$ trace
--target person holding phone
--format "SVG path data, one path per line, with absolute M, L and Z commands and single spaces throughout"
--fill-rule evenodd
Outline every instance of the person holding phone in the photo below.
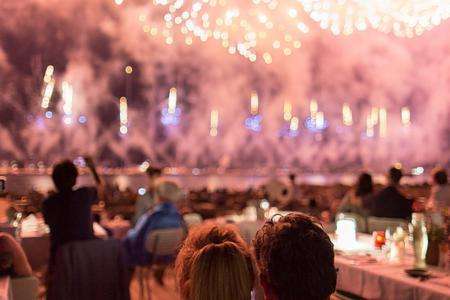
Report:
M 74 188 L 77 182 L 78 172 L 77 168 L 73 162 L 65 160 L 55 165 L 52 174 L 52 178 L 57 191 L 56 193 L 49 196 L 42 204 L 42 210 L 45 221 L 50 229 L 50 239 L 51 243 L 50 256 L 50 266 L 54 263 L 55 258 L 58 248 L 63 245 L 70 242 L 94 239 L 93 222 L 93 217 L 91 211 L 91 206 L 103 198 L 103 184 L 95 168 L 93 161 L 89 158 L 85 158 L 86 165 L 90 169 L 96 183 L 97 187 L 86 187 Z

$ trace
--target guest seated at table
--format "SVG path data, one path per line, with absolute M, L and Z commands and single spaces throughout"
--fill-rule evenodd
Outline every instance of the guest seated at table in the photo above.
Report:
M 367 173 L 362 173 L 358 178 L 356 186 L 345 195 L 338 209 L 338 213 L 351 213 L 358 214 L 362 216 L 367 216 L 369 212 L 370 206 L 370 198 L 373 193 L 373 185 L 372 176 Z
M 265 300 L 322 300 L 329 299 L 336 289 L 337 272 L 334 265 L 334 252 L 333 245 L 324 230 L 310 217 L 301 213 L 292 213 L 283 217 L 275 215 L 281 219 L 274 221 L 268 221 L 257 233 L 253 242 L 257 263 L 260 273 L 260 281 L 265 293 Z
M 50 237 L 51 243 L 50 260 L 51 266 L 54 261 L 56 254 L 58 248 L 64 244 L 74 241 L 90 240 L 95 238 L 93 228 L 93 220 L 91 210 L 91 206 L 98 201 L 98 195 L 97 188 L 93 187 L 82 187 L 74 190 L 77 181 L 78 171 L 75 165 L 71 161 L 67 160 L 61 162 L 54 166 L 52 174 L 52 179 L 58 192 L 45 199 L 42 206 L 42 210 L 45 221 L 50 228 Z M 91 158 L 85 160 L 92 173 L 99 189 L 100 196 L 102 192 L 102 182 L 98 176 Z
M 391 218 L 410 219 L 412 212 L 412 200 L 406 198 L 399 190 L 400 185 L 400 181 L 403 175 L 401 169 L 395 168 L 397 167 L 393 167 L 389 170 L 388 177 L 388 186 L 383 189 L 373 196 L 370 200 L 372 202 L 371 215 L 376 217 Z
M 232 225 L 218 225 L 211 223 L 205 223 L 192 230 L 182 246 L 176 261 L 176 268 L 177 280 L 182 300 L 207 300 L 211 299 L 220 300 L 250 300 L 255 280 L 255 266 L 252 255 L 246 244 L 240 236 L 237 229 Z
M 135 213 L 133 219 L 133 224 L 136 224 L 139 218 L 146 213 L 155 205 L 155 201 L 154 197 L 155 187 L 157 181 L 161 176 L 163 170 L 151 166 L 147 168 L 146 173 L 148 178 L 148 182 L 147 189 L 144 195 L 140 195 L 137 200 L 135 204 Z
M 432 172 L 432 188 L 431 195 L 428 201 L 427 206 L 428 210 L 441 212 L 445 209 L 448 209 L 450 206 L 450 184 L 448 183 L 448 179 L 447 172 L 442 168 L 435 168 Z
M 152 254 L 148 252 L 145 246 L 146 239 L 153 230 L 163 229 L 186 228 L 183 218 L 177 209 L 176 202 L 182 198 L 183 194 L 177 184 L 169 181 L 164 181 L 157 184 L 155 191 L 155 197 L 156 205 L 152 211 L 148 212 L 141 217 L 134 228 L 129 231 L 123 241 L 128 263 L 131 267 L 138 266 L 148 266 L 151 262 Z M 158 283 L 163 285 L 163 277 L 164 269 L 157 269 L 155 276 Z
M 32 275 L 32 270 L 29 263 L 25 253 L 20 245 L 10 234 L 0 233 L 0 276 L 23 277 L 27 277 Z

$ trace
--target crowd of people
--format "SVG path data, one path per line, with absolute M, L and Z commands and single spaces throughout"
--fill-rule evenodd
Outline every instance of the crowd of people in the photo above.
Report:
M 318 220 L 330 222 L 332 218 L 319 209 L 316 197 L 302 200 L 307 192 L 297 185 L 295 175 L 290 176 L 289 185 L 278 193 L 271 193 L 268 187 L 239 194 L 235 199 L 248 197 L 259 208 L 262 201 L 292 212 L 286 215 L 276 215 L 267 220 L 254 236 L 252 244 L 246 243 L 235 225 L 216 223 L 213 218 L 194 227 L 188 227 L 182 214 L 202 209 L 208 218 L 208 205 L 199 205 L 214 203 L 218 206 L 230 204 L 225 192 L 216 193 L 214 199 L 208 199 L 208 193 L 204 191 L 186 196 L 176 183 L 163 178 L 161 169 L 150 167 L 147 172 L 149 180 L 146 193 L 137 199 L 132 222 L 134 226 L 121 241 L 121 251 L 127 270 L 127 281 L 136 268 L 148 266 L 154 262 L 154 255 L 146 244 L 149 236 L 157 230 L 180 229 L 185 237 L 177 254 L 167 255 L 164 264 L 155 269 L 155 277 L 158 283 L 164 285 L 164 267 L 174 261 L 180 297 L 187 300 L 227 299 L 251 299 L 257 288 L 261 287 L 266 299 L 329 299 L 336 290 L 337 271 L 334 265 L 334 255 L 333 244 Z M 55 276 L 58 262 L 57 258 L 67 245 L 96 239 L 93 228 L 94 218 L 91 207 L 96 203 L 105 201 L 105 184 L 97 173 L 93 161 L 87 158 L 87 163 L 98 186 L 75 188 L 79 171 L 71 161 L 64 161 L 54 166 L 52 177 L 57 191 L 42 202 L 42 214 L 50 229 L 50 256 L 47 281 L 54 284 L 59 281 Z M 393 167 L 387 173 L 388 185 L 377 190 L 369 173 L 362 173 L 353 188 L 347 190 L 340 205 L 328 204 L 329 210 L 360 215 L 409 220 L 413 211 L 422 210 L 442 213 L 450 207 L 450 189 L 446 172 L 443 168 L 435 169 L 432 174 L 433 184 L 431 195 L 425 203 L 405 197 L 400 184 L 403 175 L 401 169 Z M 8 256 L 0 256 L 0 268 L 4 271 L 26 276 L 31 274 L 31 270 L 19 245 L 14 244 L 14 240 L 6 236 L 0 236 L 0 251 L 15 253 L 8 266 Z M 239 201 L 231 203 L 231 208 L 238 210 L 247 206 L 249 201 Z M 188 198 L 190 205 L 185 205 Z

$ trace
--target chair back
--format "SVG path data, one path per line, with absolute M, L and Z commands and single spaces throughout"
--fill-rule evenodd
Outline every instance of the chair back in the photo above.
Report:
M 200 214 L 196 213 L 191 213 L 183 215 L 183 218 L 185 222 L 187 227 L 190 228 L 197 225 L 201 224 L 203 221 L 203 219 Z
M 171 256 L 175 256 L 180 245 L 185 236 L 185 230 L 182 228 L 173 228 L 169 229 L 160 229 L 152 231 L 150 233 L 147 237 L 145 244 L 145 249 L 153 255 L 154 259 L 158 257 Z
M 336 218 L 337 220 L 344 219 L 354 219 L 356 223 L 357 227 L 357 232 L 367 233 L 367 220 L 365 217 L 358 214 L 352 213 L 339 213 Z
M 370 233 L 374 231 L 384 231 L 388 229 L 392 232 L 394 232 L 399 226 L 407 230 L 408 224 L 405 220 L 401 219 L 390 218 L 368 217 L 367 221 L 368 227 L 368 232 Z

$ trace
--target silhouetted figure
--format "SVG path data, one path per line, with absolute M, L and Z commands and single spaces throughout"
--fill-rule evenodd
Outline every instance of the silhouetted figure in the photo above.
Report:
M 388 179 L 389 185 L 377 193 L 371 200 L 372 204 L 371 215 L 377 217 L 391 218 L 410 219 L 412 212 L 412 201 L 404 196 L 399 190 L 400 181 L 403 175 L 401 170 L 397 168 L 393 167 L 389 170 Z

